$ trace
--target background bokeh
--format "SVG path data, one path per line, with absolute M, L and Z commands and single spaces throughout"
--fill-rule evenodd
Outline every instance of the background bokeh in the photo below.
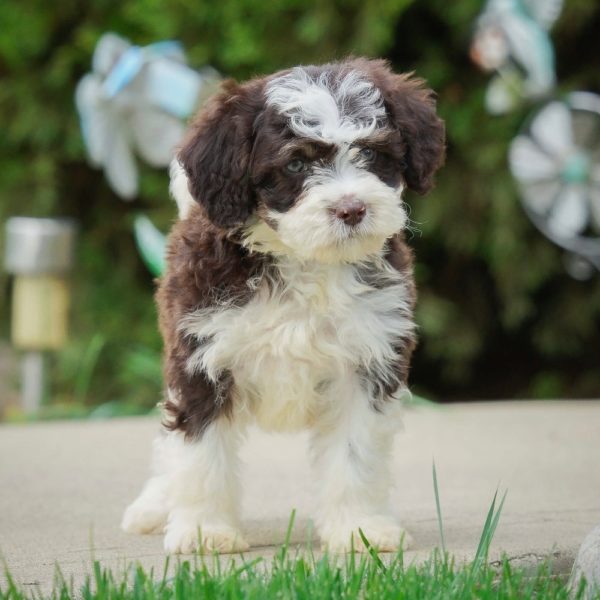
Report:
M 564 270 L 562 252 L 539 234 L 524 215 L 506 161 L 508 145 L 532 108 L 526 106 L 506 116 L 492 117 L 485 112 L 483 99 L 487 78 L 468 60 L 468 49 L 475 19 L 483 4 L 481 0 L 268 0 L 131 0 L 123 3 L 110 0 L 2 0 L 0 10 L 0 223 L 12 215 L 74 217 L 81 224 L 69 346 L 52 358 L 53 403 L 74 412 L 102 404 L 134 411 L 150 408 L 161 398 L 160 345 L 152 296 L 154 285 L 134 246 L 131 223 L 136 212 L 143 211 L 166 231 L 175 215 L 174 205 L 168 198 L 166 172 L 144 168 L 138 198 L 126 204 L 109 190 L 102 173 L 88 167 L 73 99 L 75 84 L 89 69 L 94 46 L 102 32 L 113 31 L 141 45 L 164 39 L 181 39 L 195 68 L 210 64 L 223 74 L 242 79 L 300 63 L 321 62 L 354 54 L 388 57 L 397 71 L 416 70 L 439 93 L 439 111 L 448 126 L 448 159 L 434 192 L 425 198 L 408 198 L 420 232 L 410 241 L 417 251 L 417 276 L 420 292 L 417 314 L 421 337 L 412 376 L 413 389 L 436 400 L 527 397 L 542 398 L 600 396 L 600 276 L 583 283 L 571 279 Z M 560 90 L 600 90 L 600 4 L 592 0 L 568 0 L 553 33 Z M 6 395 L 16 390 L 17 376 L 8 346 L 10 281 L 3 275 L 0 299 L 0 375 Z

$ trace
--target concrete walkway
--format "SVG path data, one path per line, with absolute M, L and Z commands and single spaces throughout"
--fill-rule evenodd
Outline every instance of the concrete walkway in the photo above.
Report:
M 448 549 L 462 559 L 472 557 L 496 486 L 509 491 L 493 547 L 494 558 L 504 551 L 517 562 L 533 563 L 551 554 L 559 570 L 568 571 L 584 535 L 600 522 L 600 402 L 510 402 L 414 408 L 407 410 L 404 432 L 397 437 L 394 458 L 395 485 L 393 502 L 416 543 L 406 558 L 426 556 L 439 540 L 431 471 L 433 457 L 436 462 Z M 0 552 L 17 582 L 48 591 L 56 564 L 78 584 L 89 569 L 92 556 L 120 571 L 131 559 L 160 570 L 164 561 L 161 536 L 132 536 L 120 532 L 119 523 L 124 506 L 134 498 L 146 476 L 151 442 L 158 428 L 158 419 L 132 418 L 108 421 L 47 423 L 0 426 Z M 293 540 L 300 542 L 310 535 L 311 491 L 304 436 L 276 436 L 252 431 L 242 453 L 246 464 L 244 474 L 243 527 L 254 554 L 265 555 L 283 541 L 290 511 L 296 507 L 298 515 Z

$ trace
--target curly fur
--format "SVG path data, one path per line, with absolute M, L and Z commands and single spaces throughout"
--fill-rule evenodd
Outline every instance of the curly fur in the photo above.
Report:
M 444 128 L 435 111 L 434 95 L 419 78 L 393 74 L 385 62 L 358 58 L 319 66 L 299 67 L 242 84 L 228 81 L 196 118 L 172 168 L 172 190 L 181 212 L 169 238 L 166 272 L 156 295 L 165 347 L 165 428 L 155 447 L 154 474 L 123 518 L 124 529 L 141 533 L 165 528 L 165 548 L 169 553 L 199 550 L 236 551 L 246 548 L 238 523 L 237 448 L 249 422 L 271 431 L 310 429 L 319 508 L 317 522 L 323 543 L 332 550 L 360 549 L 359 526 L 380 550 L 396 549 L 403 533 L 387 502 L 389 484 L 388 457 L 397 423 L 399 400 L 407 391 L 410 358 L 415 345 L 415 328 L 412 316 L 415 298 L 411 253 L 402 233 L 408 219 L 401 194 L 407 187 L 421 194 L 430 190 L 444 154 Z

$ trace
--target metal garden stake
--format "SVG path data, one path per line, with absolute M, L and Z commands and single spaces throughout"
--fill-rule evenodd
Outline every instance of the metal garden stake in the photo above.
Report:
M 39 410 L 43 399 L 45 384 L 45 352 L 60 349 L 67 341 L 67 319 L 69 304 L 69 290 L 67 276 L 72 268 L 75 231 L 75 225 L 70 220 L 14 217 L 6 222 L 5 270 L 14 276 L 12 303 L 12 341 L 17 348 L 23 351 L 22 366 L 22 401 L 24 413 L 33 413 Z

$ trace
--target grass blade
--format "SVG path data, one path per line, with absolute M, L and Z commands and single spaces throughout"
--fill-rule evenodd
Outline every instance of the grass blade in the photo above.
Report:
M 435 497 L 439 531 L 440 533 L 442 549 L 445 556 L 446 554 L 446 549 L 442 518 L 441 508 L 438 485 L 436 468 L 435 461 L 433 461 L 432 469 L 434 490 Z
M 499 505 L 488 532 L 488 538 L 486 541 L 486 556 L 487 556 L 491 542 L 495 534 L 496 529 L 499 522 L 500 516 L 502 512 L 505 500 L 507 495 L 507 491 L 505 491 Z
M 490 505 L 482 531 L 477 549 L 475 555 L 475 561 L 478 561 L 481 556 L 482 556 L 484 548 L 486 542 L 487 534 L 491 525 L 493 517 L 495 510 L 495 505 L 497 497 L 498 490 L 496 490 L 491 505 Z
M 296 514 L 296 509 L 292 509 L 286 533 L 285 540 L 281 548 L 280 555 L 280 559 L 282 567 L 283 566 L 288 550 L 290 542 Z
M 489 555 L 489 549 L 497 527 L 507 494 L 506 490 L 496 512 L 496 503 L 498 490 L 496 490 L 485 521 L 474 560 L 474 565 L 479 565 Z
M 379 556 L 377 552 L 372 546 L 366 537 L 364 533 L 359 527 L 358 532 L 365 547 L 367 551 L 375 563 L 381 571 L 385 573 L 387 569 L 385 565 Z

